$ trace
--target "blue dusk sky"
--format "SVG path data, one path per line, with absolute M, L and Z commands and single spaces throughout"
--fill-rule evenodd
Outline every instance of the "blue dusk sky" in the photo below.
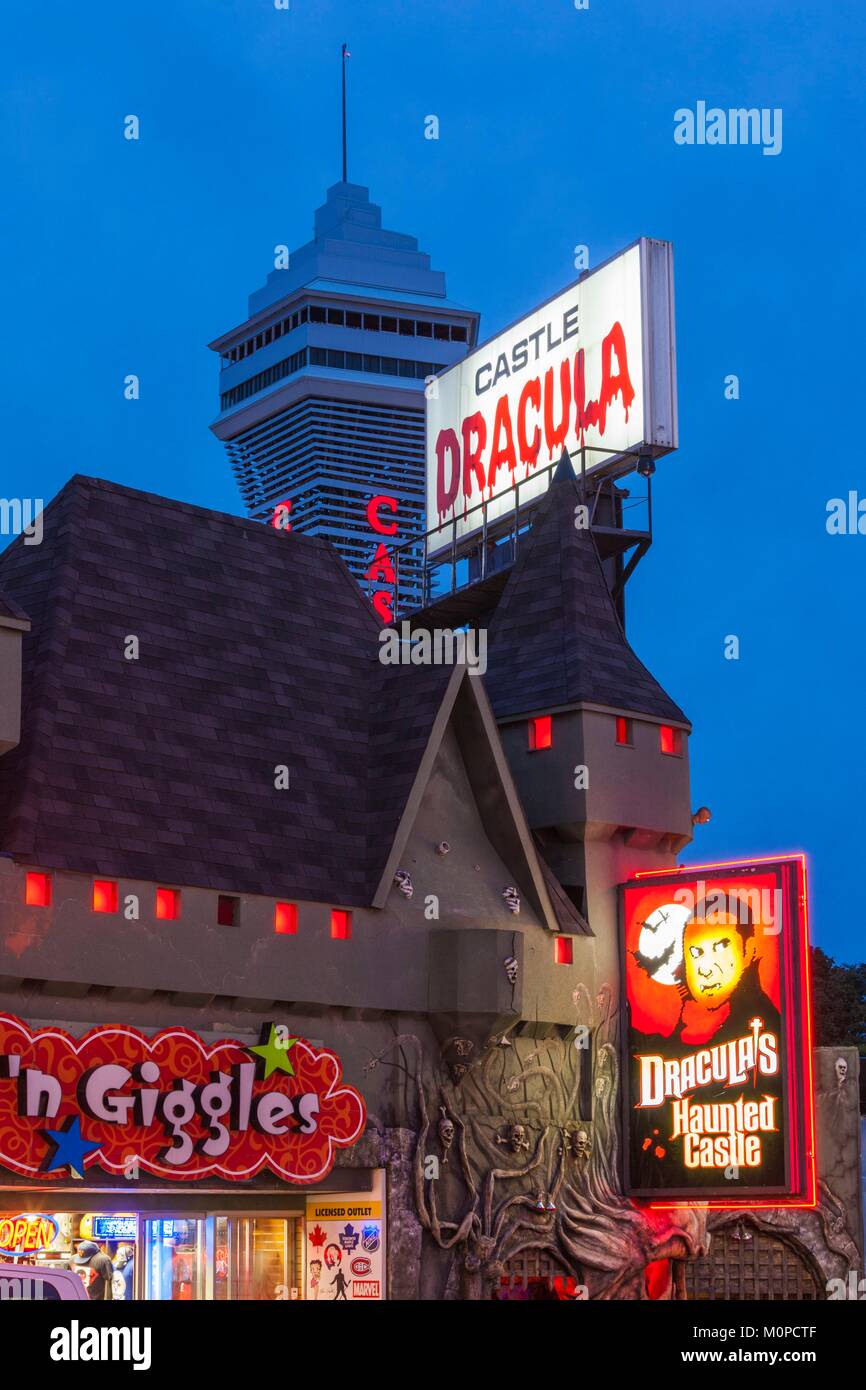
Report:
M 842 961 L 866 957 L 858 893 L 866 761 L 863 725 L 865 536 L 827 534 L 827 501 L 866 489 L 866 466 L 849 432 L 863 405 L 862 352 L 866 8 L 852 0 L 728 0 L 720 5 L 638 0 L 499 0 L 289 0 L 197 0 L 69 5 L 52 0 L 6 11 L 0 128 L 7 210 L 3 220 L 2 495 L 49 498 L 77 471 L 227 511 L 243 510 L 223 450 L 207 428 L 217 411 L 217 360 L 205 344 L 246 316 L 246 295 L 265 281 L 276 244 L 309 240 L 313 211 L 339 176 L 339 50 L 350 44 L 349 179 L 369 186 L 389 228 L 413 234 L 447 277 L 449 297 L 480 310 L 485 338 L 575 279 L 574 246 L 586 243 L 593 266 L 642 234 L 672 240 L 675 250 L 680 448 L 657 467 L 654 546 L 628 586 L 630 641 L 695 724 L 691 747 L 693 803 L 714 813 L 683 858 L 692 862 L 804 848 L 810 856 L 813 940 Z M 782 149 L 675 144 L 674 112 L 698 105 L 782 109 Z M 123 378 L 140 376 L 141 400 L 124 401 Z M 127 114 L 140 117 L 140 141 L 122 138 Z M 726 635 L 739 637 L 740 660 L 724 659 Z M 439 141 L 424 139 L 424 118 L 439 117 Z M 739 377 L 739 400 L 724 399 L 727 375 Z

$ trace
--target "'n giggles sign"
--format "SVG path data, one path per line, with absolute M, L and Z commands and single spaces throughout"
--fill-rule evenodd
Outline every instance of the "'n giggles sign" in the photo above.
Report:
M 259 1045 L 250 1046 L 228 1039 L 209 1044 L 183 1028 L 166 1029 L 150 1037 L 123 1025 L 95 1028 L 78 1040 L 56 1027 L 33 1032 L 15 1017 L 0 1015 L 0 1164 L 32 1178 L 81 1173 L 94 1164 L 116 1174 L 142 1170 L 179 1181 L 204 1178 L 249 1179 L 264 1167 L 291 1183 L 316 1183 L 330 1171 L 338 1148 L 350 1146 L 362 1135 L 367 1115 L 361 1094 L 343 1082 L 339 1058 L 269 1024 Z

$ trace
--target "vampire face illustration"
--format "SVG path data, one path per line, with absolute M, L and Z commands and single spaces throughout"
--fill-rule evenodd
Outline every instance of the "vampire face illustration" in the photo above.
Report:
M 683 943 L 686 985 L 693 999 L 711 1009 L 717 1009 L 732 996 L 753 956 L 752 924 L 738 921 L 737 913 L 726 910 L 703 911 L 700 904 L 685 929 Z

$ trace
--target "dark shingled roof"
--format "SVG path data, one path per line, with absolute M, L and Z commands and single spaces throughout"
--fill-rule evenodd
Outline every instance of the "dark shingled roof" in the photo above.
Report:
M 687 718 L 638 659 L 625 637 L 590 529 L 575 527 L 575 507 L 581 498 L 568 456 L 560 463 L 510 575 L 489 627 L 486 687 L 496 716 L 500 719 L 546 709 L 590 703 L 688 724 Z
M 0 759 L 0 849 L 45 866 L 97 874 L 354 905 L 371 902 L 447 684 L 450 667 L 384 667 L 377 659 L 379 623 L 339 557 L 326 542 L 77 475 L 45 510 L 43 544 L 27 548 L 17 540 L 0 558 L 0 587 L 28 611 L 34 630 L 24 638 L 24 722 L 21 745 Z M 275 767 L 288 767 L 290 788 L 275 790 Z M 124 656 L 131 637 L 139 642 L 138 660 Z
M 29 621 L 28 615 L 7 595 L 0 591 L 0 617 L 4 617 L 13 619 L 19 622 L 25 622 Z

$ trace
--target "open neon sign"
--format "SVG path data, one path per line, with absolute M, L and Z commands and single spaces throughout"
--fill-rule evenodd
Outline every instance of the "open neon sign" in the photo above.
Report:
M 34 1213 L 0 1218 L 0 1254 L 5 1256 L 40 1252 L 50 1249 L 58 1234 L 59 1226 L 52 1216 L 41 1213 Z

